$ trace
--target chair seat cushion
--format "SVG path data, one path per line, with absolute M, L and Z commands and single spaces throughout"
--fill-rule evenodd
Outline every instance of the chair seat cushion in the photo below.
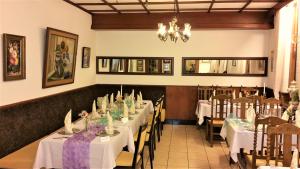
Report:
M 224 120 L 222 120 L 214 119 L 213 121 L 213 125 L 216 126 L 223 126 Z M 208 120 L 209 124 L 211 123 L 211 120 Z
M 247 168 L 251 168 L 252 164 L 252 156 L 253 158 L 252 154 L 249 154 L 245 156 L 246 162 L 247 164 Z M 266 166 L 266 159 L 256 159 L 256 165 L 257 167 L 262 166 Z M 275 160 L 271 160 L 269 161 L 270 165 L 275 165 Z M 276 166 L 283 166 L 282 162 L 278 162 L 278 165 Z
M 134 154 L 130 152 L 124 151 L 122 151 L 118 156 L 116 162 L 117 166 L 132 166 L 133 158 L 134 158 Z M 141 156 L 139 155 L 138 154 L 137 161 L 138 162 L 140 160 Z

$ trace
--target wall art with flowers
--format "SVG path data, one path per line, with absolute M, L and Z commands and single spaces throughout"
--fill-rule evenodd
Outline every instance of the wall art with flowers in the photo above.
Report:
M 16 80 L 25 79 L 26 77 L 26 59 L 25 40 L 25 36 L 14 35 L 10 34 L 3 34 L 3 80 L 6 81 Z

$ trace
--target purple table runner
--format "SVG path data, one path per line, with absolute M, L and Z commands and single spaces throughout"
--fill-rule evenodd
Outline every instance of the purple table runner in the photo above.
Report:
M 63 155 L 62 153 L 63 160 L 62 158 L 63 164 L 63 169 L 88 169 L 90 168 L 89 164 L 90 156 L 89 158 L 90 152 L 90 144 L 92 140 L 96 138 L 96 133 L 102 130 L 104 130 L 104 126 L 96 125 L 95 126 L 91 126 L 88 131 L 82 131 L 74 135 L 66 140 L 63 145 Z

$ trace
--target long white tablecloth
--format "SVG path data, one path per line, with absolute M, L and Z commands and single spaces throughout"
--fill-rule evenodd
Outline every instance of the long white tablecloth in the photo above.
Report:
M 113 169 L 116 165 L 115 161 L 119 153 L 122 151 L 123 147 L 128 146 L 129 152 L 134 152 L 134 143 L 133 134 L 138 131 L 139 126 L 145 122 L 147 114 L 154 111 L 152 101 L 145 100 L 146 105 L 145 103 L 142 109 L 135 109 L 139 113 L 134 115 L 128 115 L 134 119 L 129 121 L 125 124 L 119 121 L 114 121 L 114 127 L 121 133 L 116 136 L 110 137 L 110 140 L 106 142 L 102 142 L 100 137 L 96 137 L 90 144 L 90 169 Z M 56 132 L 41 140 L 39 145 L 33 169 L 39 169 L 43 167 L 50 168 L 62 168 L 62 161 L 63 145 L 67 138 L 59 139 L 53 139 L 59 137 L 64 137 L 64 135 L 61 135 Z M 75 128 L 82 129 L 84 128 L 84 120 L 80 120 L 75 123 Z
M 290 169 L 290 167 L 282 167 L 268 166 L 261 166 L 257 168 L 260 169 Z M 298 169 L 300 169 L 299 167 Z

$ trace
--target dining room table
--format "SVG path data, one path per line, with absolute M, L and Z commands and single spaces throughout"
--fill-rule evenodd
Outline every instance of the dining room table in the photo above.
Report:
M 142 105 L 139 109 L 137 108 L 135 114 L 129 114 L 128 121 L 126 122 L 119 120 L 114 120 L 113 124 L 114 132 L 112 135 L 104 134 L 105 126 L 96 124 L 91 124 L 87 131 L 85 128 L 85 120 L 81 118 L 73 123 L 73 129 L 79 130 L 76 133 L 68 135 L 63 132 L 64 128 L 58 130 L 41 140 L 39 144 L 33 168 L 35 169 L 39 169 L 43 167 L 48 168 L 64 168 L 72 166 L 81 168 L 102 169 L 113 169 L 116 165 L 116 160 L 120 152 L 127 146 L 129 152 L 135 152 L 134 140 L 133 136 L 138 130 L 139 126 L 147 122 L 147 115 L 154 111 L 153 104 L 151 100 L 144 100 Z

